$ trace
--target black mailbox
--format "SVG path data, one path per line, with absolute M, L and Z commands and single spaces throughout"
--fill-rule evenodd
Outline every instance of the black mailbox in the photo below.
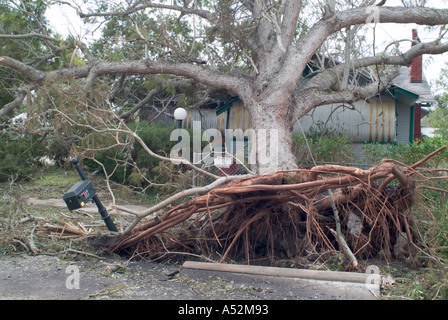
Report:
M 90 180 L 84 180 L 77 183 L 70 189 L 64 194 L 63 199 L 67 206 L 70 211 L 82 208 L 94 197 L 95 191 Z
M 97 196 L 90 180 L 88 180 L 86 175 L 83 170 L 77 158 L 70 159 L 82 180 L 74 185 L 63 197 L 63 199 L 67 206 L 70 211 L 82 208 L 88 201 L 92 200 L 96 205 L 100 214 L 106 225 L 109 230 L 113 232 L 118 232 L 117 228 L 114 223 L 110 215 L 107 210 L 102 204 Z

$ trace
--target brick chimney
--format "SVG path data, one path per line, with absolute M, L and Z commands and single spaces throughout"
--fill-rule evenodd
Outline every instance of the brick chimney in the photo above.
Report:
M 421 106 L 417 104 L 413 106 L 414 117 L 413 132 L 413 142 L 420 143 L 422 138 L 421 133 Z M 422 83 L 422 56 L 420 55 L 412 60 L 411 66 L 410 77 L 411 83 Z M 412 46 L 417 45 L 415 44 L 421 43 L 417 33 L 417 29 L 412 29 Z
M 411 77 L 411 83 L 421 83 L 422 81 L 422 56 L 420 55 L 412 60 L 411 67 L 410 75 Z M 417 29 L 412 29 L 412 41 L 413 39 L 412 46 L 413 46 L 421 42 L 420 41 L 420 40 L 417 33 Z

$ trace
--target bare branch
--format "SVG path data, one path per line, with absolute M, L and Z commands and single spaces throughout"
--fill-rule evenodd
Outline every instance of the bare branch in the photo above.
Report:
M 28 34 L 22 34 L 18 35 L 10 34 L 12 35 L 6 34 L 0 34 L 0 39 L 21 39 L 36 38 L 40 38 L 58 43 L 62 42 L 60 41 L 62 40 L 51 37 L 50 36 L 38 33 L 30 33 Z
M 15 70 L 39 85 L 44 79 L 51 82 L 59 80 L 77 78 L 87 78 L 86 87 L 89 87 L 94 78 L 109 74 L 132 74 L 136 75 L 153 74 L 170 74 L 178 76 L 183 76 L 213 87 L 230 91 L 243 96 L 243 90 L 247 88 L 250 84 L 249 77 L 239 74 L 230 74 L 211 69 L 206 67 L 198 66 L 188 63 L 182 63 L 166 61 L 140 61 L 97 62 L 93 65 L 77 66 L 51 71 L 44 72 L 26 65 L 19 61 L 8 57 L 0 57 L 0 66 L 4 66 Z
M 420 25 L 442 25 L 448 23 L 448 9 L 437 9 L 421 7 L 404 8 L 400 7 L 383 7 L 377 7 L 379 20 L 378 23 L 397 23 L 401 24 L 406 23 L 414 23 Z M 336 30 L 340 30 L 351 25 L 366 24 L 372 13 L 369 7 L 361 7 L 337 13 L 336 16 L 337 22 L 335 26 Z
M 314 54 L 331 34 L 353 25 L 367 24 L 372 12 L 366 6 L 337 13 L 329 19 L 319 20 L 297 43 L 294 47 L 290 47 L 288 51 L 288 55 L 281 69 L 272 81 L 272 87 L 281 87 L 278 93 L 279 96 L 292 94 L 296 88 L 296 85 L 301 77 L 301 73 L 294 72 L 295 69 L 303 70 Z M 415 23 L 421 25 L 439 25 L 448 24 L 448 9 L 437 9 L 418 7 L 409 8 L 393 7 L 375 7 L 378 11 L 379 23 Z M 425 46 L 433 46 L 421 52 L 435 54 L 448 51 L 448 45 L 437 46 L 432 43 Z M 400 57 L 391 57 L 387 59 L 393 64 L 403 64 Z M 373 59 L 380 60 L 379 56 Z
M 79 16 L 82 18 L 93 17 L 104 17 L 125 16 L 136 12 L 145 10 L 149 8 L 162 9 L 166 9 L 178 11 L 184 15 L 188 15 L 193 14 L 201 17 L 213 23 L 217 21 L 216 15 L 206 10 L 199 9 L 195 8 L 182 7 L 177 5 L 168 5 L 159 3 L 155 3 L 144 1 L 142 4 L 138 5 L 135 4 L 122 11 L 116 12 L 99 12 L 85 13 L 79 12 Z
M 131 130 L 123 121 L 123 120 L 112 114 L 112 116 L 118 122 L 118 126 L 114 128 L 104 127 L 106 128 L 100 128 L 94 127 L 89 124 L 80 123 L 62 112 L 56 108 L 52 110 L 59 114 L 64 118 L 70 123 L 77 126 L 90 129 L 91 130 L 98 133 L 113 133 L 117 134 L 119 133 L 126 134 L 133 137 L 141 146 L 145 151 L 150 156 L 162 161 L 168 161 L 172 163 L 173 159 L 158 154 L 151 150 L 137 133 Z M 188 167 L 214 179 L 218 179 L 219 177 L 211 173 L 196 166 L 185 158 L 175 159 L 180 164 L 182 164 Z
M 9 112 L 20 106 L 24 100 L 27 94 L 29 88 L 22 88 L 18 90 L 18 95 L 15 100 L 3 106 L 4 107 L 0 109 L 0 118 L 7 114 Z
M 372 97 L 385 90 L 393 78 L 395 78 L 398 74 L 398 68 L 394 67 L 388 68 L 382 73 L 383 77 L 377 81 L 366 86 L 348 85 L 346 89 L 342 90 L 328 90 L 327 83 L 322 87 L 313 86 L 309 88 L 300 90 L 299 92 L 294 95 L 297 107 L 295 111 L 296 116 L 300 117 L 316 107 L 324 104 L 339 103 L 348 103 Z M 337 79 L 333 79 L 333 83 L 337 82 Z
M 149 92 L 145 98 L 140 101 L 130 110 L 120 115 L 121 120 L 122 119 L 125 119 L 129 117 L 140 109 L 145 105 L 151 102 L 155 96 L 163 90 L 162 88 L 155 88 Z
M 45 72 L 40 71 L 34 68 L 14 59 L 6 56 L 0 56 L 0 66 L 8 67 L 9 68 L 14 70 L 27 77 L 33 82 L 39 83 L 43 80 L 45 76 Z
M 21 34 L 17 35 L 13 34 L 9 35 L 10 34 L 0 34 L 0 39 L 15 39 L 17 40 L 33 38 L 40 38 L 49 41 L 57 43 L 65 42 L 66 41 L 49 36 L 45 34 L 35 33 L 30 33 L 28 34 Z M 82 43 L 79 38 L 78 44 L 77 42 L 76 47 L 74 54 L 79 47 L 89 62 L 94 62 L 95 58 L 91 55 L 87 48 L 86 44 Z M 45 60 L 49 59 L 55 56 L 63 50 L 68 48 L 68 46 L 61 46 L 59 47 L 52 45 L 51 46 L 53 53 L 44 56 L 36 59 L 36 61 Z M 34 62 L 28 64 L 34 64 Z
M 281 24 L 283 46 L 288 47 L 291 43 L 293 39 L 297 26 L 298 19 L 300 12 L 302 1 L 287 1 L 286 5 L 284 6 L 283 17 Z
M 401 66 L 410 65 L 414 58 L 423 54 L 440 54 L 448 51 L 448 42 L 444 44 L 440 44 L 438 40 L 427 43 L 420 43 L 410 48 L 409 50 L 402 54 L 397 56 L 387 56 L 379 55 L 371 57 L 360 58 L 350 62 L 350 69 L 354 70 L 376 65 L 386 65 Z M 328 69 L 317 75 L 306 84 L 305 88 L 311 88 L 313 87 L 323 89 L 328 89 L 334 87 L 346 68 L 346 64 L 341 64 Z

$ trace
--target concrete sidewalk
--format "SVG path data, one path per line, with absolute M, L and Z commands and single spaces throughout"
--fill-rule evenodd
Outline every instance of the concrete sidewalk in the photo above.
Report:
M 51 199 L 40 199 L 31 197 L 26 199 L 26 204 L 30 206 L 53 207 L 62 209 L 68 211 L 67 207 L 63 199 L 49 198 Z M 75 211 L 80 211 L 90 213 L 98 213 L 98 209 L 95 204 L 89 202 L 82 208 Z M 136 205 L 127 204 L 123 206 L 134 211 L 139 212 L 147 209 L 148 207 Z M 102 203 L 108 211 L 113 213 L 112 208 L 105 203 Z
M 244 274 L 227 272 L 187 269 L 177 266 L 171 266 L 147 262 L 129 262 L 118 260 L 101 260 L 79 257 L 70 261 L 52 256 L 9 256 L 1 255 L 0 260 L 0 299 L 12 299 L 77 300 L 106 299 L 133 300 L 289 300 L 374 300 L 379 292 L 362 283 L 317 280 Z M 111 266 L 123 266 L 116 271 L 111 271 Z

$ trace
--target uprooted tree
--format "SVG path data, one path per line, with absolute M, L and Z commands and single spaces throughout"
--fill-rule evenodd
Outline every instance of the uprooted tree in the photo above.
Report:
M 251 259 L 251 250 L 273 251 L 276 242 L 289 256 L 305 248 L 294 241 L 304 235 L 313 248 L 333 250 L 336 242 L 350 254 L 381 248 L 387 257 L 391 249 L 387 231 L 392 225 L 411 242 L 409 229 L 412 223 L 405 215 L 412 200 L 411 176 L 416 174 L 415 168 L 392 166 L 389 161 L 365 171 L 359 169 L 318 167 L 313 171 L 300 170 L 292 150 L 292 129 L 295 122 L 312 109 L 323 104 L 351 102 L 372 97 L 383 91 L 396 75 L 399 65 L 409 65 L 414 58 L 423 54 L 439 54 L 448 51 L 448 44 L 444 42 L 444 25 L 448 23 L 448 10 L 411 6 L 398 7 L 374 6 L 371 1 L 347 2 L 335 7 L 329 4 L 295 1 L 255 1 L 158 1 L 119 2 L 113 5 L 99 1 L 90 1 L 88 13 L 74 2 L 51 1 L 73 7 L 85 23 L 103 30 L 102 38 L 91 45 L 84 43 L 81 36 L 64 40 L 47 28 L 42 12 L 48 3 L 44 1 L 34 4 L 28 1 L 14 2 L 1 1 L 6 21 L 10 14 L 29 26 L 29 33 L 20 34 L 20 28 L 12 23 L 2 24 L 2 30 L 12 28 L 10 33 L 0 34 L 3 42 L 26 50 L 27 54 L 11 52 L 6 44 L 1 46 L 0 66 L 5 78 L 2 85 L 10 94 L 0 111 L 0 118 L 21 108 L 33 115 L 31 124 L 41 127 L 30 131 L 44 134 L 75 126 L 99 133 L 115 133 L 117 145 L 124 144 L 117 138 L 123 132 L 138 140 L 149 154 L 163 161 L 171 161 L 146 147 L 136 133 L 128 129 L 124 121 L 162 90 L 158 87 L 193 88 L 202 93 L 190 96 L 194 104 L 207 99 L 211 90 L 221 90 L 239 96 L 249 113 L 253 131 L 268 130 L 278 132 L 278 162 L 274 165 L 259 161 L 265 150 L 256 145 L 252 171 L 257 174 L 271 170 L 288 170 L 277 174 L 236 182 L 237 177 L 221 177 L 202 171 L 217 180 L 206 187 L 188 189 L 169 198 L 142 213 L 134 213 L 136 218 L 124 231 L 122 242 L 115 249 L 124 250 L 136 245 L 142 253 L 159 239 L 159 249 L 167 246 L 159 232 L 185 221 L 185 230 L 209 230 L 202 235 L 207 240 L 215 240 L 215 244 L 197 242 L 204 252 L 224 248 L 223 259 L 233 251 L 245 253 L 247 259 Z M 415 44 L 403 53 L 397 46 L 386 46 L 383 52 L 376 54 L 375 44 L 364 46 L 356 36 L 365 32 L 363 26 L 372 23 L 411 23 L 430 26 L 441 26 L 439 39 Z M 349 219 L 365 221 L 371 230 L 381 230 L 383 237 L 375 238 L 373 231 L 348 241 L 340 229 Z M 165 208 L 176 201 L 198 194 L 205 194 L 167 212 L 146 224 L 138 225 L 142 218 Z M 377 189 L 375 180 L 391 175 L 401 182 L 389 195 L 383 181 Z M 372 80 L 369 84 L 359 87 L 353 74 L 366 72 Z M 62 95 L 76 96 L 75 105 L 69 113 Z M 312 59 L 317 60 L 308 81 L 303 82 L 302 78 Z M 117 104 L 116 99 L 128 100 L 131 91 L 134 104 Z M 107 110 L 94 111 L 100 106 L 90 104 L 96 97 Z M 102 120 L 102 127 L 92 126 L 91 117 Z M 129 83 L 141 85 L 138 90 L 125 89 Z M 173 242 L 186 249 L 192 247 L 172 238 Z M 342 209 L 357 216 L 341 215 Z M 332 178 L 323 178 L 318 175 L 335 174 Z M 332 42 L 342 41 L 343 46 L 333 46 Z M 183 162 L 192 169 L 199 170 L 187 161 Z M 169 75 L 169 77 L 149 78 L 154 75 Z M 252 247 L 264 243 L 263 250 Z M 362 45 L 365 50 L 354 50 Z M 256 223 L 258 228 L 248 229 Z M 210 222 L 210 229 L 203 226 Z M 215 216 L 218 209 L 223 212 Z
M 447 145 L 411 166 L 404 166 L 389 159 L 367 170 L 333 165 L 317 166 L 311 169 L 301 169 L 280 171 L 276 174 L 233 181 L 213 189 L 205 194 L 177 206 L 126 233 L 110 246 L 114 251 L 158 257 L 171 253 L 187 252 L 215 258 L 222 261 L 231 258 L 248 262 L 267 260 L 271 262 L 278 258 L 309 257 L 316 259 L 319 255 L 341 251 L 346 254 L 353 267 L 359 266 L 357 259 L 379 255 L 387 259 L 394 257 L 412 262 L 420 241 L 416 224 L 410 209 L 418 196 L 418 189 L 432 188 L 423 184 L 417 186 L 413 177 L 431 171 L 416 169 L 429 158 L 443 150 Z M 399 185 L 387 185 L 394 179 L 399 180 Z M 136 215 L 145 216 L 150 210 Z

